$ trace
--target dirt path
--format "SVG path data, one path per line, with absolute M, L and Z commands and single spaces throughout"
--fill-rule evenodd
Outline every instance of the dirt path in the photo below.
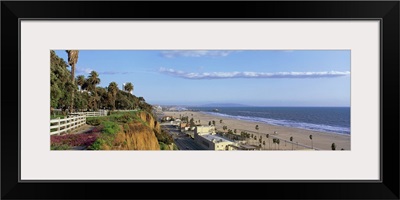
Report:
M 70 133 L 73 134 L 78 134 L 85 133 L 89 133 L 96 127 L 91 125 L 86 124 L 76 129 L 72 132 Z

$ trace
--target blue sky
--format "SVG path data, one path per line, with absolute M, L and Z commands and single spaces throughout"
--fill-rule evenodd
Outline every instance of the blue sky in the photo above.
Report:
M 202 105 L 212 103 L 235 103 L 256 106 L 350 106 L 350 50 L 322 50 L 318 51 L 304 50 L 287 51 L 283 50 L 249 50 L 237 51 L 215 50 L 190 51 L 134 50 L 80 50 L 77 66 L 76 75 L 88 75 L 93 69 L 99 73 L 101 81 L 100 86 L 104 87 L 114 80 L 122 89 L 122 84 L 126 82 L 132 82 L 134 86 L 133 95 L 144 97 L 147 102 L 152 104 L 173 105 Z M 67 61 L 67 55 L 64 50 L 57 50 L 56 54 Z

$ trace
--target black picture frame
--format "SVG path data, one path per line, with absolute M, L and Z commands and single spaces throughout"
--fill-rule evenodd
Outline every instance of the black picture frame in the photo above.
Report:
M 399 54 L 399 13 L 400 3 L 396 1 L 280 1 L 255 1 L 251 2 L 229 1 L 212 2 L 208 1 L 197 2 L 181 1 L 170 2 L 164 1 L 155 2 L 123 1 L 116 2 L 100 1 L 66 1 L 1 1 L 1 92 L 3 97 L 1 103 L 1 199 L 168 199 L 207 199 L 211 198 L 224 199 L 379 199 L 399 199 Z M 344 20 L 355 19 L 381 19 L 381 120 L 381 181 L 362 181 L 352 182 L 340 181 L 330 182 L 308 181 L 240 181 L 235 182 L 223 181 L 178 181 L 110 182 L 61 181 L 55 183 L 19 182 L 19 140 L 21 107 L 19 102 L 21 97 L 19 74 L 19 54 L 20 50 L 19 35 L 20 19 L 136 19 L 213 20 L 218 19 L 255 20 L 278 19 L 311 19 L 315 20 L 326 19 Z M 180 191 L 190 191 L 191 197 Z M 155 192 L 147 194 L 148 187 Z M 210 190 L 200 188 L 215 188 Z

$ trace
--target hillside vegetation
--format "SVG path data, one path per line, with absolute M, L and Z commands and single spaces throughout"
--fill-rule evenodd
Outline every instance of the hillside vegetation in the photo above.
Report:
M 134 85 L 129 82 L 123 85 L 121 89 L 115 81 L 109 83 L 104 87 L 98 86 L 101 82 L 100 75 L 94 70 L 86 75 L 79 75 L 75 78 L 75 71 L 79 56 L 79 50 L 65 50 L 68 57 L 68 63 L 57 55 L 55 51 L 51 50 L 50 55 L 50 115 L 52 119 L 58 117 L 63 118 L 67 115 L 79 111 L 96 111 L 100 109 L 105 109 L 111 111 L 109 116 L 87 118 L 86 123 L 95 127 L 88 132 L 76 134 L 73 133 L 64 135 L 51 135 L 51 150 L 58 150 L 80 149 L 95 150 L 174 150 L 176 148 L 170 135 L 160 129 L 159 125 L 152 113 L 153 109 L 151 105 L 146 102 L 144 98 L 133 95 Z M 136 110 L 127 112 L 117 112 L 113 110 Z
M 177 150 L 176 146 L 173 142 L 172 137 L 160 129 L 160 125 L 151 114 L 145 111 L 134 111 L 130 112 L 113 112 L 110 116 L 88 118 L 86 123 L 95 126 L 94 131 L 90 133 L 75 134 L 59 136 L 52 136 L 52 150 L 60 150 L 71 149 L 76 146 L 82 146 L 86 149 L 91 150 Z

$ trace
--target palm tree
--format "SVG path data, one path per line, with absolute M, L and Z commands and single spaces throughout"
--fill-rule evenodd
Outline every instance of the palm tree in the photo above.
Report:
M 97 102 L 99 99 L 96 90 L 96 85 L 98 85 L 99 84 L 101 80 L 100 81 L 99 74 L 95 71 L 91 71 L 87 79 L 83 85 L 82 88 L 87 88 L 91 93 L 93 97 L 92 100 L 92 108 L 96 110 L 97 108 Z
M 312 145 L 312 150 L 313 148 L 313 144 L 312 135 L 309 136 L 309 137 L 311 141 Z
M 112 106 L 112 110 L 115 110 L 115 104 L 116 96 L 118 92 L 118 86 L 116 82 L 111 82 L 108 87 L 108 91 L 110 99 L 110 102 Z
M 95 71 L 91 71 L 89 76 L 88 77 L 87 81 L 88 83 L 88 87 L 89 91 L 94 92 L 96 87 L 96 85 L 98 85 L 99 84 L 101 80 L 100 81 L 99 74 Z
M 77 77 L 77 81 L 76 81 L 78 86 L 80 86 L 80 90 L 82 90 L 82 86 L 83 86 L 86 80 L 85 79 L 84 75 L 80 75 L 78 76 Z
M 292 144 L 292 150 L 294 150 L 293 147 L 293 137 L 291 135 L 290 140 Z
M 66 52 L 68 55 L 68 63 L 71 67 L 71 79 L 73 83 L 75 79 L 75 66 L 78 60 L 78 58 L 79 50 L 66 50 Z
M 78 61 L 78 58 L 79 50 L 66 50 L 66 52 L 68 55 L 68 63 L 71 67 L 71 81 L 75 86 L 75 66 Z M 70 111 L 72 112 L 74 102 L 75 90 L 72 90 L 71 97 L 71 104 Z
M 126 83 L 124 86 L 124 90 L 130 93 L 133 91 L 134 87 L 132 83 L 130 82 Z
M 333 150 L 337 149 L 336 148 L 336 147 L 335 143 L 332 143 L 331 148 Z

